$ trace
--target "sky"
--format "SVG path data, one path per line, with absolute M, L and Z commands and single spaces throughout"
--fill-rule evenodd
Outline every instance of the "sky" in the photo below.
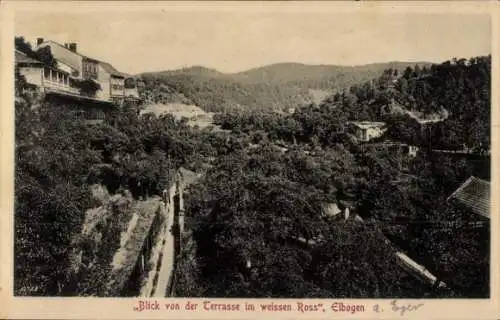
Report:
M 213 68 L 223 72 L 236 72 L 274 63 L 291 62 L 312 64 L 359 65 L 378 62 L 399 61 L 416 62 L 420 61 L 441 62 L 457 57 L 468 57 L 491 54 L 491 26 L 489 15 L 448 13 L 433 14 L 425 13 L 414 14 L 396 13 L 371 14 L 363 13 L 336 13 L 320 10 L 303 12 L 293 11 L 272 12 L 268 11 L 216 10 L 205 11 L 183 10 L 172 11 L 152 8 L 146 11 L 83 11 L 79 13 L 63 11 L 43 12 L 17 12 L 14 22 L 15 34 L 35 43 L 37 36 L 57 41 L 78 43 L 78 50 L 84 54 L 110 63 L 123 72 L 135 73 L 176 69 L 195 65 Z

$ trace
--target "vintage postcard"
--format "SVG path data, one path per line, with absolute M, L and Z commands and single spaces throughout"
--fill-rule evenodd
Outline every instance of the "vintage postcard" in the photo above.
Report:
M 1 220 L 1 319 L 231 319 L 236 318 L 365 319 L 378 318 L 499 319 L 499 211 L 495 196 L 498 192 L 498 126 L 500 2 L 180 2 L 6 1 L 1 4 Z

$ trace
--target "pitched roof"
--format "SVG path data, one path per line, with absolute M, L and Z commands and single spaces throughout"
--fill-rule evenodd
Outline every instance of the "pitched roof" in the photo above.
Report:
M 91 60 L 97 62 L 109 73 L 113 75 L 122 77 L 127 78 L 138 78 L 134 76 L 126 73 L 124 73 L 119 71 L 115 68 L 109 63 L 87 56 L 79 52 L 72 51 L 68 48 L 61 44 L 55 41 L 51 40 L 47 40 L 38 46 L 39 47 L 44 44 L 51 43 L 56 45 L 66 50 L 68 53 L 80 56 L 85 59 Z M 63 60 L 63 62 L 77 69 L 76 66 L 74 66 L 69 62 L 64 59 L 64 57 L 58 57 L 58 58 Z
M 54 57 L 57 61 L 62 63 L 68 66 L 74 70 L 80 70 L 80 62 L 76 61 L 81 57 L 85 58 L 85 56 L 77 52 L 72 51 L 68 48 L 61 44 L 52 40 L 48 40 L 36 46 L 36 50 L 38 50 L 44 46 L 50 47 L 54 45 L 64 50 L 53 50 L 51 47 L 51 52 Z
M 34 64 L 44 65 L 43 64 L 42 62 L 35 59 L 29 57 L 24 53 L 20 51 L 16 50 L 15 51 L 15 63 Z
M 350 123 L 362 129 L 375 128 L 380 128 L 385 126 L 385 124 L 384 122 L 380 122 L 362 121 L 352 121 Z
M 127 78 L 132 78 L 138 80 L 138 77 L 130 74 L 119 71 L 113 66 L 109 63 L 103 61 L 99 61 L 99 62 L 104 69 L 109 73 L 113 75 L 122 77 Z
M 73 51 L 69 49 L 69 48 L 64 45 L 53 40 L 47 40 L 42 43 L 38 45 L 37 44 L 37 49 L 41 46 L 45 44 L 51 43 L 56 45 L 62 48 L 75 55 L 77 55 L 86 58 L 90 58 L 86 56 L 77 51 Z M 90 59 L 92 59 L 91 57 Z
M 100 61 L 99 62 L 99 63 L 103 68 L 105 71 L 112 75 L 118 76 L 121 77 L 127 77 L 127 75 L 126 74 L 119 71 L 110 64 L 106 62 Z
M 490 182 L 471 176 L 468 180 L 461 185 L 447 200 L 448 202 L 460 205 L 483 217 L 490 218 Z

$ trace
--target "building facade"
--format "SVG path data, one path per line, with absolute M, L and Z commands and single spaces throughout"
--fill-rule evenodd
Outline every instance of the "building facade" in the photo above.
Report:
M 74 96 L 76 98 L 82 98 L 98 102 L 114 104 L 122 104 L 127 96 L 139 102 L 140 98 L 137 86 L 138 81 L 133 77 L 118 71 L 109 63 L 84 55 L 78 51 L 78 47 L 76 43 L 69 43 L 61 44 L 50 40 L 46 41 L 42 38 L 38 38 L 35 50 L 48 47 L 57 64 L 57 68 L 50 68 L 45 66 L 40 70 L 40 62 L 32 66 L 20 65 L 21 74 L 29 76 L 29 83 L 39 87 L 42 91 Z M 81 82 L 94 82 L 96 90 L 91 92 L 82 89 Z M 17 51 L 16 52 L 16 65 L 18 64 Z M 125 82 L 129 79 L 131 79 L 126 87 Z

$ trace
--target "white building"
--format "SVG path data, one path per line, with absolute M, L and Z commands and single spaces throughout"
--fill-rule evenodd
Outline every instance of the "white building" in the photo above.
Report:
M 35 50 L 38 50 L 42 48 L 49 47 L 52 54 L 57 63 L 57 71 L 63 73 L 63 83 L 68 85 L 64 87 L 67 93 L 78 94 L 79 90 L 72 84 L 70 80 L 89 80 L 97 82 L 100 87 L 91 98 L 98 101 L 105 102 L 122 102 L 127 97 L 131 97 L 128 99 L 140 100 L 137 86 L 137 82 L 135 78 L 117 70 L 109 63 L 101 61 L 97 59 L 86 56 L 79 52 L 76 43 L 67 43 L 63 45 L 51 40 L 46 41 L 42 38 L 38 38 Z
M 366 142 L 370 140 L 376 138 L 381 137 L 387 130 L 386 124 L 383 122 L 378 122 L 363 121 L 359 122 L 350 122 L 351 129 L 358 140 Z

